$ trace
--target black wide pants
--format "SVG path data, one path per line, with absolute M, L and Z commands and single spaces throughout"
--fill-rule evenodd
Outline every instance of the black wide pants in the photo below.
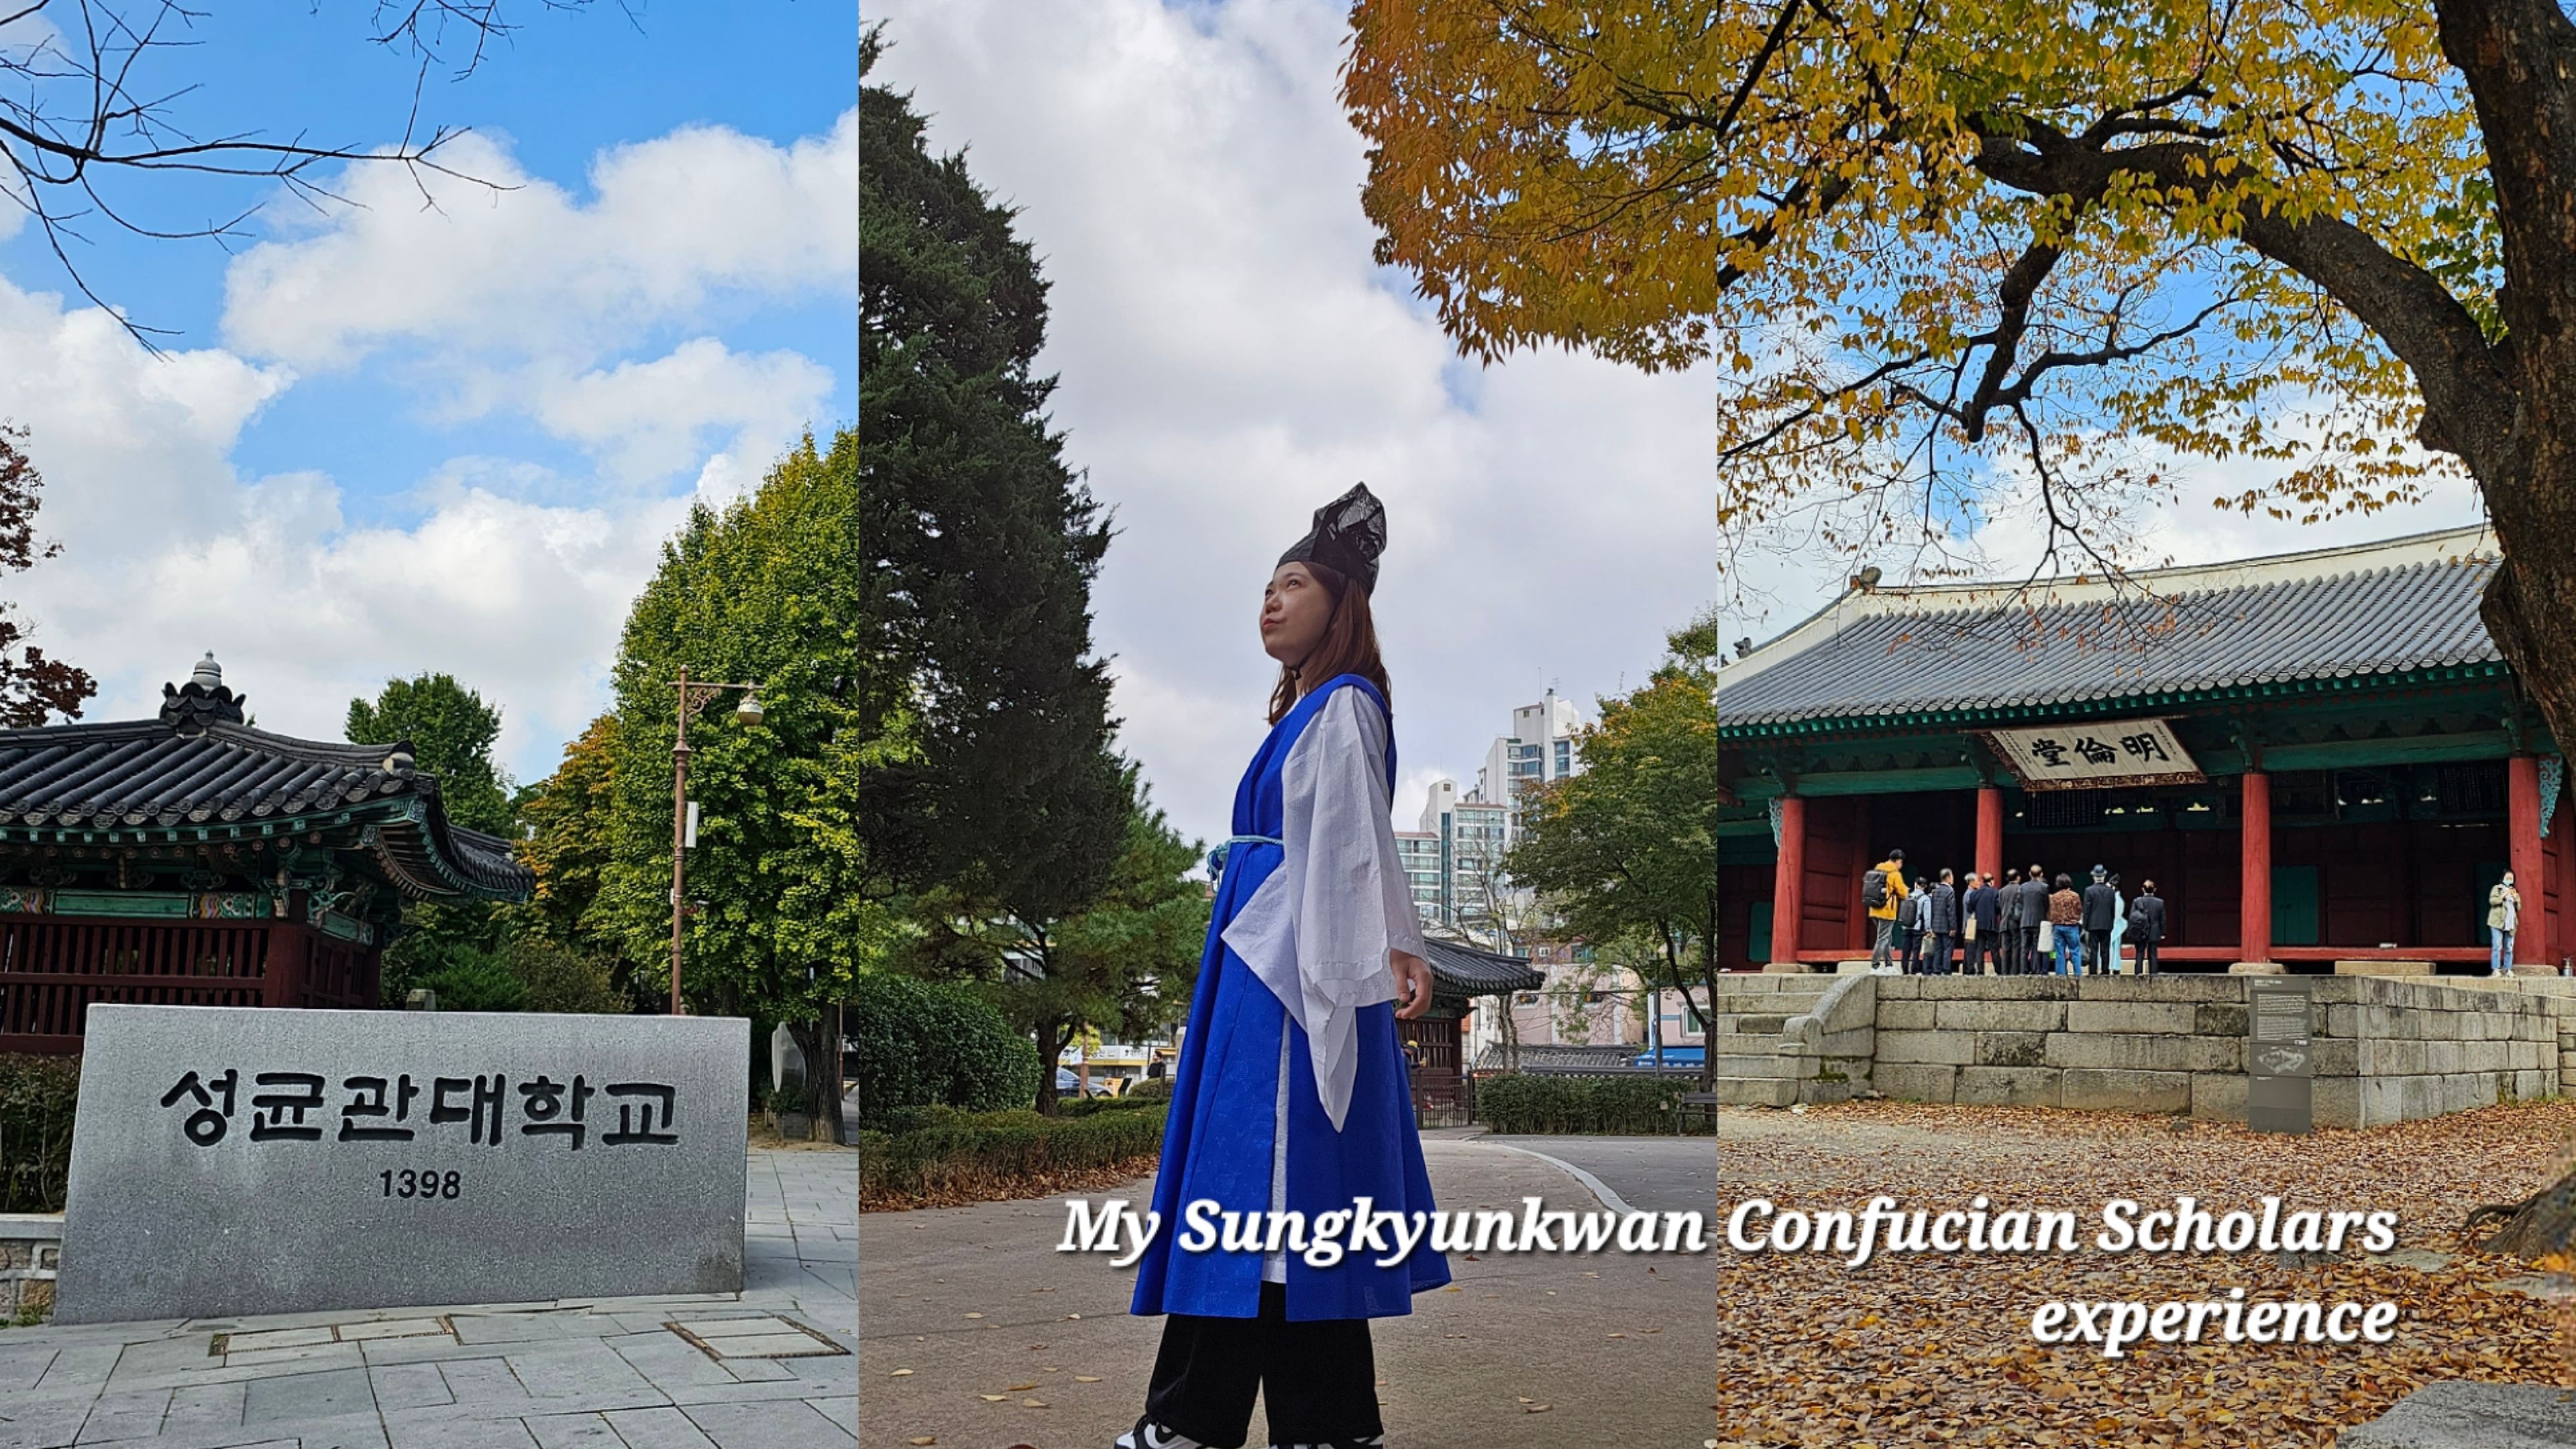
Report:
M 1264 1402 L 1272 1444 L 1318 1444 L 1382 1433 L 1368 1319 L 1285 1320 L 1283 1284 L 1262 1283 L 1257 1318 L 1169 1314 L 1146 1400 L 1146 1413 L 1160 1425 L 1220 1449 L 1235 1449 L 1246 1441 L 1256 1390 Z

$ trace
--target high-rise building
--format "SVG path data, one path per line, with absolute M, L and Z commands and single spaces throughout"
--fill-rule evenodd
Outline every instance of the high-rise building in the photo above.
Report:
M 1491 886 L 1507 843 L 1508 811 L 1505 806 L 1461 796 L 1454 780 L 1442 779 L 1432 783 L 1416 835 L 1431 842 L 1424 852 L 1436 861 L 1437 889 L 1424 922 L 1448 926 L 1475 937 L 1491 919 Z
M 1511 734 L 1494 739 L 1478 775 L 1473 799 L 1506 807 L 1507 842 L 1518 840 L 1521 802 L 1531 787 L 1559 780 L 1580 772 L 1581 762 L 1574 736 L 1581 723 L 1575 704 L 1549 690 L 1540 702 L 1514 709 Z

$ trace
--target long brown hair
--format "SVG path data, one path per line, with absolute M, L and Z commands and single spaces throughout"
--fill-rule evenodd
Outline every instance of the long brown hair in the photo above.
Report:
M 1391 690 L 1381 658 L 1367 591 L 1352 587 L 1346 575 L 1316 562 L 1301 561 L 1334 602 L 1322 639 L 1297 666 L 1284 665 L 1270 701 L 1269 722 L 1275 725 L 1294 707 L 1305 688 L 1344 674 L 1356 674 L 1374 684 L 1391 707 Z

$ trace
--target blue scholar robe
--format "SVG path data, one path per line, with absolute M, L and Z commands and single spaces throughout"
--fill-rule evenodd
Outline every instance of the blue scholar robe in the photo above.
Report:
M 1271 729 L 1238 787 L 1232 824 L 1236 836 L 1223 865 L 1174 1084 L 1152 1204 L 1161 1225 L 1141 1258 L 1131 1312 L 1250 1318 L 1256 1315 L 1265 1259 L 1261 1250 L 1183 1249 L 1189 1204 L 1204 1199 L 1250 1225 L 1272 1208 L 1282 1069 L 1286 1069 L 1284 1206 L 1303 1215 L 1311 1239 L 1319 1214 L 1359 1210 L 1429 1215 L 1434 1209 L 1392 1002 L 1392 974 L 1380 951 L 1374 977 L 1352 962 L 1304 962 L 1306 1006 L 1292 1013 L 1279 992 L 1299 962 L 1248 963 L 1224 938 L 1268 880 L 1290 867 L 1288 840 L 1299 841 L 1298 904 L 1276 889 L 1253 914 L 1381 911 L 1394 944 L 1418 949 L 1418 932 L 1400 864 L 1380 858 L 1376 873 L 1393 881 L 1367 900 L 1331 892 L 1348 874 L 1304 875 L 1304 861 L 1322 847 L 1370 860 L 1378 851 L 1358 833 L 1349 773 L 1298 788 L 1285 782 L 1300 741 L 1327 709 L 1334 741 L 1383 739 L 1384 796 L 1373 796 L 1371 827 L 1391 851 L 1385 815 L 1396 774 L 1390 722 L 1382 694 L 1361 677 L 1343 674 L 1311 690 Z M 1294 1249 L 1284 1254 L 1285 1315 L 1291 1321 L 1407 1315 L 1412 1295 L 1450 1282 L 1449 1264 L 1423 1234 L 1403 1261 L 1381 1268 L 1374 1261 L 1394 1252 L 1394 1233 L 1381 1228 L 1385 1248 L 1346 1249 L 1330 1267 L 1316 1267 Z M 1338 1012 L 1326 1033 L 1332 1084 L 1348 1093 L 1337 1128 L 1320 1090 L 1307 1026 L 1332 999 L 1367 1002 Z M 1329 828 L 1346 837 L 1325 843 L 1299 839 L 1297 829 Z M 1313 796 L 1339 791 L 1335 813 L 1316 810 Z M 1353 761 L 1346 747 L 1330 759 Z M 1315 750 L 1300 763 L 1311 774 Z

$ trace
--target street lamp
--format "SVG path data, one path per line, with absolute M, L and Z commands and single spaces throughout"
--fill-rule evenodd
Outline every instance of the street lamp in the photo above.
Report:
M 746 691 L 734 714 L 738 724 L 758 725 L 765 714 L 756 695 L 759 684 L 716 681 L 692 681 L 684 666 L 673 686 L 679 691 L 674 750 L 674 843 L 672 889 L 671 984 L 671 1015 L 685 1015 L 681 989 L 683 924 L 686 907 L 683 893 L 685 852 L 688 847 L 686 773 L 689 748 L 685 736 L 690 719 L 725 691 L 737 689 Z

